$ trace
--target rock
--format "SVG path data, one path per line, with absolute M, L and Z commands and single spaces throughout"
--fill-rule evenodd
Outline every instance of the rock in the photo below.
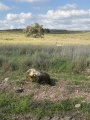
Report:
M 9 78 L 5 78 L 4 81 L 4 82 L 8 82 Z
M 26 79 L 30 81 L 39 83 L 44 84 L 42 83 L 50 84 L 51 82 L 50 77 L 47 73 L 37 70 L 33 68 L 31 69 L 29 69 L 26 73 Z
M 77 104 L 76 103 L 75 108 L 77 108 L 81 107 L 81 104 Z
M 5 86 L 7 86 L 9 78 L 5 78 L 2 82 Z

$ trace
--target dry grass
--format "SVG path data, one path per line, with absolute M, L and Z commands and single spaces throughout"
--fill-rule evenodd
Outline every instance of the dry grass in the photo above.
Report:
M 45 37 L 43 38 L 38 38 L 24 37 L 26 36 L 22 33 L 18 32 L 7 32 L 3 31 L 5 32 L 0 32 L 0 65 L 4 71 L 6 68 L 11 69 L 12 71 L 21 69 L 21 67 L 25 69 L 26 71 L 27 67 L 35 67 L 41 69 L 47 70 L 63 71 L 71 71 L 78 72 L 83 71 L 90 67 L 90 39 L 89 41 L 90 36 L 89 32 L 84 32 L 76 34 L 77 33 L 69 34 L 45 34 Z M 6 66 L 7 64 L 7 67 Z
M 0 88 L 2 93 L 0 93 L 0 109 L 1 113 L 0 116 L 0 120 L 5 118 L 6 119 L 11 120 L 14 115 L 19 116 L 16 114 L 20 114 L 23 120 L 22 116 L 26 118 L 25 113 L 32 113 L 41 117 L 44 116 L 51 116 L 55 114 L 57 115 L 64 114 L 64 117 L 69 111 L 69 116 L 73 117 L 73 111 L 74 113 L 74 117 L 75 119 L 79 118 L 89 120 L 90 102 L 89 103 L 90 97 L 90 79 L 86 77 L 88 76 L 87 75 L 85 71 L 87 67 L 88 69 L 88 75 L 90 75 L 90 34 L 89 32 L 85 33 L 73 34 L 49 34 L 44 36 L 46 37 L 42 38 L 28 38 L 22 33 L 6 32 L 2 32 L 0 35 Z M 29 84 L 23 81 L 24 80 L 26 79 L 25 74 L 26 74 L 26 70 L 31 67 L 33 67 L 41 69 L 49 72 L 51 77 L 57 78 L 55 86 L 50 86 L 44 85 L 46 86 L 35 84 Z M 22 93 L 17 95 L 16 90 L 21 87 L 25 89 Z M 9 78 L 12 82 L 5 84 L 4 83 L 6 82 L 1 82 L 5 79 L 3 78 Z M 78 104 L 82 106 L 76 109 L 74 106 Z M 10 91 L 12 94 L 12 96 L 8 95 Z M 21 119 L 16 118 L 16 119 L 21 120 Z M 61 46 L 62 47 L 57 47 L 57 46 Z M 54 102 L 52 105 L 52 101 Z M 30 117 L 29 119 L 26 120 L 30 120 Z M 49 101 L 49 103 L 46 102 Z
M 24 44 L 28 45 L 26 44 L 41 45 L 55 45 L 59 46 L 70 45 L 90 45 L 90 38 L 89 40 L 90 36 L 90 33 L 88 32 L 84 33 L 86 32 L 84 32 L 77 34 L 60 34 L 56 35 L 58 34 L 53 34 L 45 35 L 44 38 L 36 38 L 24 37 L 26 36 L 22 33 L 20 33 L 16 34 L 18 33 L 3 32 L 4 33 L 0 33 L 0 44 L 22 44 L 26 45 Z

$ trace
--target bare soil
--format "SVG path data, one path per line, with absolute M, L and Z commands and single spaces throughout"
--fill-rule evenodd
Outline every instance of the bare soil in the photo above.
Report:
M 36 83 L 26 82 L 28 81 L 23 81 L 19 84 L 17 85 L 15 82 L 5 81 L 2 79 L 0 79 L 0 90 L 1 92 L 10 93 L 14 93 L 12 94 L 22 96 L 31 95 L 33 100 L 38 102 L 46 100 L 48 101 L 55 102 L 61 101 L 74 98 L 83 97 L 83 101 L 85 101 L 90 102 L 90 86 L 88 85 L 74 85 L 70 83 L 70 82 L 66 80 L 67 81 L 63 80 L 54 80 L 54 83 L 56 84 L 50 85 L 45 85 L 47 84 L 41 85 Z M 50 117 L 38 118 L 35 116 L 30 115 L 32 114 L 25 115 L 27 116 L 19 115 L 18 116 L 14 115 L 12 120 L 90 120 L 89 118 L 83 118 L 83 115 L 79 115 L 78 117 L 78 113 L 69 113 L 68 115 L 60 116 L 53 116 L 52 118 Z M 17 90 L 21 90 L 21 89 L 24 91 L 18 92 L 17 91 Z

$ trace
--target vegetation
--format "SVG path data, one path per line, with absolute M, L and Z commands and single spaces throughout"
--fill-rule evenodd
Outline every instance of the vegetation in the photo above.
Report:
M 55 72 L 67 72 L 80 73 L 84 71 L 88 68 L 90 67 L 90 46 L 59 46 L 61 47 L 53 46 L 41 46 L 29 45 L 25 46 L 17 45 L 3 45 L 5 46 L 0 46 L 0 66 L 3 71 L 9 70 L 10 71 L 23 70 L 21 71 L 26 70 L 31 67 L 35 67 L 36 68 L 50 71 Z
M 34 38 L 29 38 L 24 36 L 23 33 L 19 32 L 10 32 L 5 31 L 1 32 L 0 33 L 0 79 L 8 78 L 12 81 L 17 80 L 22 80 L 18 82 L 16 83 L 20 85 L 23 79 L 24 80 L 26 76 L 26 71 L 30 68 L 34 67 L 44 71 L 47 71 L 50 75 L 52 77 L 64 80 L 68 80 L 69 81 L 74 85 L 78 86 L 79 85 L 89 86 L 90 84 L 90 78 L 87 77 L 90 76 L 90 33 L 88 32 L 77 33 L 71 34 L 63 34 L 57 35 L 47 34 L 46 33 L 44 38 L 37 38 L 37 42 Z M 90 102 L 84 101 L 83 103 L 83 98 L 80 97 L 75 99 L 69 99 L 62 101 L 60 101 L 53 103 L 49 101 L 42 101 L 38 102 L 33 100 L 31 95 L 27 96 L 22 96 L 14 95 L 9 93 L 5 93 L 1 92 L 0 95 L 0 119 L 1 119 L 5 118 L 9 120 L 11 114 L 14 115 L 31 113 L 36 115 L 40 117 L 45 116 L 51 116 L 55 114 L 67 114 L 67 112 L 76 112 L 85 115 L 86 115 L 88 119 L 90 117 L 89 113 L 90 109 Z M 75 108 L 76 103 L 82 105 L 78 108 Z
M 43 37 L 44 35 L 44 30 L 42 26 L 37 23 L 33 24 L 35 25 L 28 26 L 24 29 L 24 33 L 25 32 L 27 37 L 29 36 L 36 37 L 34 38 L 39 37 Z
M 43 101 L 39 103 L 32 100 L 33 99 L 29 96 L 21 97 L 16 96 L 18 97 L 14 98 L 12 94 L 4 94 L 0 93 L 0 108 L 1 112 L 0 115 L 0 119 L 1 117 L 5 117 L 7 116 L 3 116 L 6 115 L 8 116 L 6 117 L 11 117 L 8 115 L 13 114 L 21 114 L 19 113 L 24 114 L 29 113 L 29 112 L 38 116 L 38 117 L 47 116 L 52 116 L 57 113 L 57 115 L 59 115 L 63 113 L 63 112 L 66 113 L 72 111 L 74 112 L 79 111 L 84 114 L 85 114 L 86 110 L 87 112 L 87 114 L 89 117 L 90 103 L 84 102 L 82 102 L 82 98 L 73 99 L 69 99 L 61 102 L 53 103 L 52 103 L 48 101 Z M 79 104 L 82 106 L 78 108 L 75 108 L 76 103 L 77 104 Z
M 17 77 L 13 76 L 13 72 L 16 76 L 16 74 L 23 74 L 23 72 L 32 67 L 47 71 L 51 74 L 57 73 L 58 74 L 63 72 L 65 74 L 66 73 L 72 75 L 73 77 L 73 73 L 76 74 L 78 73 L 86 76 L 85 71 L 90 68 L 90 43 L 89 39 L 90 35 L 89 33 L 71 34 L 66 35 L 45 35 L 45 38 L 43 38 L 43 42 L 41 38 L 37 38 L 37 42 L 36 39 L 34 42 L 34 38 L 27 38 L 21 33 L 14 33 L 8 32 L 2 33 L 1 31 L 0 36 L 1 36 L 0 41 L 0 71 L 1 71 L 0 75 L 4 77 L 9 75 L 12 79 L 12 75 L 15 79 Z M 9 71 L 5 74 L 3 73 L 6 71 Z M 61 74 L 62 75 L 61 73 L 59 76 L 59 78 Z M 70 76 L 68 75 L 67 75 L 68 77 Z

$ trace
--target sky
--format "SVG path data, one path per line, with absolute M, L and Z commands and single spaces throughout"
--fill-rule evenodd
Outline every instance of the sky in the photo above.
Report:
M 0 30 L 9 29 L 15 29 L 24 28 L 29 25 L 36 23 L 39 23 L 41 26 L 42 24 L 44 28 L 55 29 L 72 30 L 90 30 L 90 0 L 0 0 Z

